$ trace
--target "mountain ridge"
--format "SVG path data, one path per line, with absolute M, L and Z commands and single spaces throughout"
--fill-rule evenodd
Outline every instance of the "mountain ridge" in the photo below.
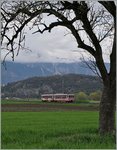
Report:
M 47 76 L 57 75 L 72 74 L 76 74 L 93 75 L 94 77 L 94 73 L 85 65 L 81 62 L 69 63 L 20 63 L 8 62 L 7 60 L 6 65 L 7 70 L 6 71 L 3 65 L 1 67 L 1 78 L 2 84 L 5 84 L 13 82 L 18 81 L 29 78 L 30 77 L 35 77 L 42 76 L 40 77 Z

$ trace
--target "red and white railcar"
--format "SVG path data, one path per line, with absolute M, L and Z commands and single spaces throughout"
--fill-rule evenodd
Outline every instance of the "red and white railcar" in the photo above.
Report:
M 51 101 L 55 102 L 73 102 L 74 100 L 74 94 L 45 94 L 41 95 L 42 102 L 43 101 L 53 102 Z

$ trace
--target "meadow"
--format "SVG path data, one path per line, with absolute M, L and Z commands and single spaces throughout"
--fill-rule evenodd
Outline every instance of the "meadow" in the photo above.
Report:
M 42 102 L 42 100 L 40 99 L 16 99 L 18 100 L 14 99 L 8 99 L 8 100 L 6 99 L 2 99 L 1 102 L 1 104 L 45 104 L 43 103 L 53 105 L 57 104 L 55 105 L 59 104 L 58 105 L 61 103 L 52 102 L 51 103 L 49 102 Z M 94 104 L 96 107 L 96 105 L 99 106 L 99 101 L 91 100 L 76 100 L 72 103 L 62 103 L 60 104 L 62 105 L 66 105 L 64 106 L 69 105 L 78 106 L 78 105 L 83 106 L 86 105 L 84 106 L 89 105 L 90 105 L 90 106 Z
M 2 149 L 115 149 L 115 145 L 114 138 L 108 136 L 103 139 L 99 136 L 98 131 L 98 111 L 66 111 L 48 112 L 44 111 L 46 112 L 2 112 L 1 115 L 1 131 Z

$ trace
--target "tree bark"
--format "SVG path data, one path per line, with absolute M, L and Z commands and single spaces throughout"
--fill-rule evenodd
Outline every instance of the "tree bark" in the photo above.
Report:
M 115 131 L 115 118 L 116 102 L 116 84 L 115 79 L 112 84 L 108 83 L 105 85 L 104 86 L 101 100 L 100 105 L 99 120 L 99 131 L 101 135 L 109 134 L 113 134 L 117 133 Z

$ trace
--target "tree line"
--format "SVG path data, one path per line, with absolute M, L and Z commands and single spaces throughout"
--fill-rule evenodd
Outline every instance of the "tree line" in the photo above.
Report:
M 88 100 L 100 101 L 102 93 L 100 90 L 98 90 L 93 92 L 92 92 L 88 94 L 82 91 L 80 92 L 75 93 L 75 100 L 78 101 L 82 101 L 80 102 Z

